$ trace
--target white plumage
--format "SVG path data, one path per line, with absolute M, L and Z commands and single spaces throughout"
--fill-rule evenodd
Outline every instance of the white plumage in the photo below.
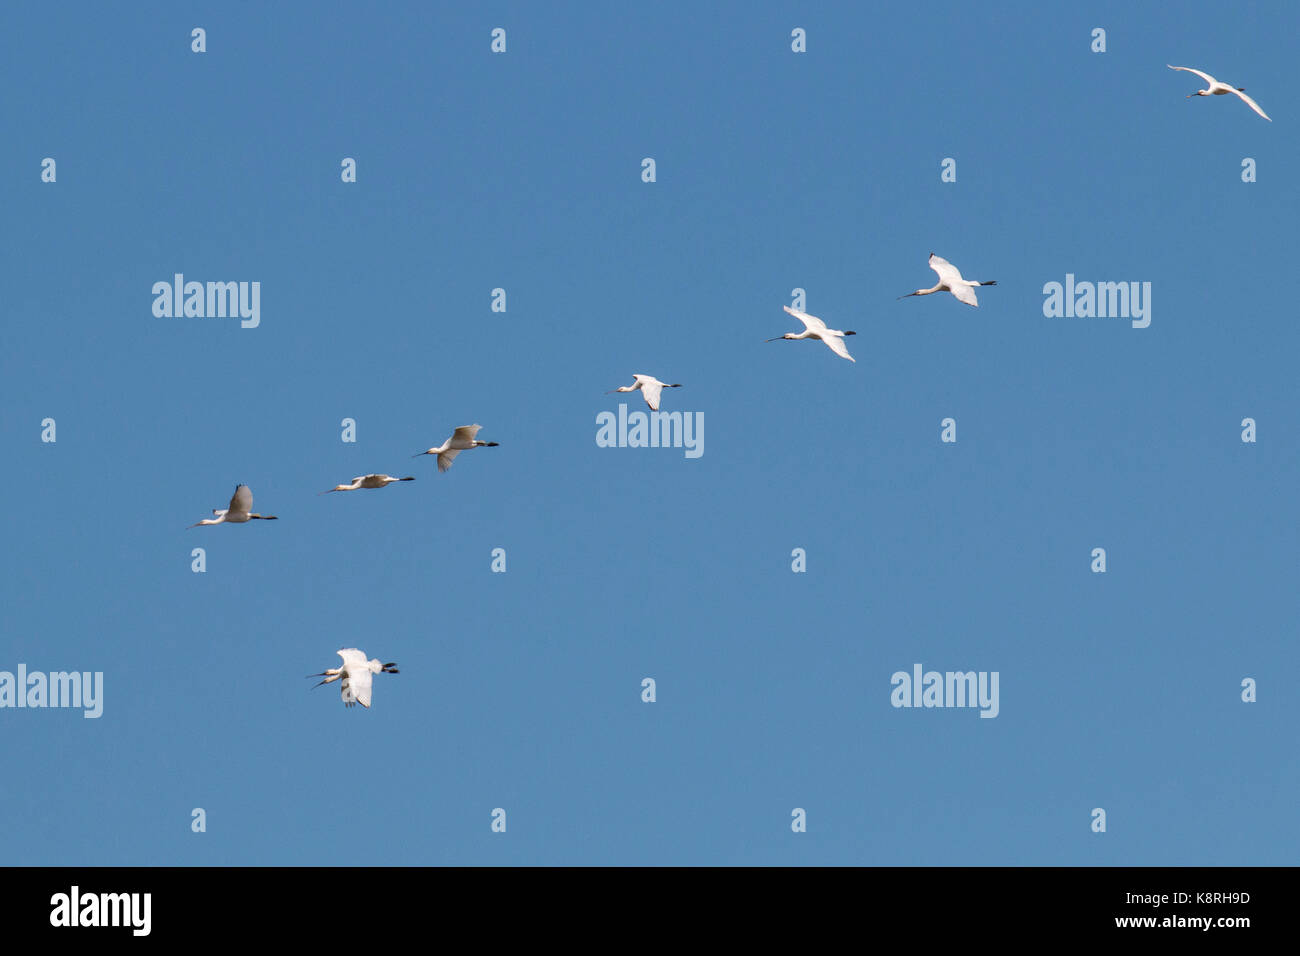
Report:
M 342 666 L 308 676 L 322 676 L 326 679 L 313 686 L 319 686 L 342 679 L 341 696 L 345 706 L 350 707 L 357 703 L 368 709 L 371 703 L 373 674 L 382 673 L 400 673 L 394 663 L 382 663 L 377 659 L 367 660 L 363 652 L 355 648 L 347 648 L 336 651 L 343 661 Z
M 440 472 L 444 472 L 449 469 L 460 451 L 478 447 L 497 447 L 499 443 L 476 440 L 476 435 L 482 426 L 478 424 L 456 427 L 452 436 L 440 446 L 430 449 L 411 457 L 417 457 L 428 454 L 436 455 L 438 459 L 438 467 Z
M 679 384 L 671 384 L 663 383 L 653 376 L 637 373 L 634 377 L 633 385 L 619 387 L 606 393 L 611 394 L 641 390 L 646 403 L 651 410 L 658 411 L 663 388 L 670 388 L 683 387 Z
M 983 285 L 992 286 L 997 284 L 996 280 L 983 281 L 967 280 L 962 277 L 958 269 L 945 259 L 931 253 L 928 260 L 930 267 L 939 275 L 939 282 L 932 288 L 920 289 L 898 298 L 931 294 L 942 291 L 949 291 L 960 301 L 973 307 L 979 305 L 973 288 Z
M 189 527 L 213 525 L 224 523 L 243 523 L 253 519 L 268 520 L 277 520 L 277 516 L 265 516 L 255 513 L 251 513 L 253 498 L 251 491 L 247 485 L 239 484 L 236 489 L 230 501 L 228 509 L 213 509 L 214 519 L 204 519 Z
M 398 478 L 384 474 L 370 474 L 352 478 L 351 484 L 340 484 L 328 490 L 318 494 L 361 489 L 374 489 L 383 488 L 394 482 L 415 480 L 414 476 Z
M 1183 67 L 1178 67 L 1166 64 L 1173 70 L 1191 72 L 1203 79 L 1208 84 L 1207 89 L 1190 94 L 1186 97 L 1233 94 L 1237 96 L 1242 100 L 1255 112 L 1262 117 L 1271 122 L 1271 120 L 1251 97 L 1245 94 L 1244 88 L 1234 88 L 1199 70 Z
M 814 338 L 823 342 L 836 354 L 852 362 L 857 362 L 849 353 L 843 339 L 846 336 L 856 335 L 856 332 L 831 329 L 819 318 L 784 305 L 784 310 L 801 321 L 805 327 L 805 331 L 799 334 L 789 333 L 766 340 L 767 342 L 782 340 L 798 340 Z

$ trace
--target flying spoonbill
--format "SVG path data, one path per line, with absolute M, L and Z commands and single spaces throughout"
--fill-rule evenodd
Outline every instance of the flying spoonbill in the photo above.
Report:
M 805 327 L 805 331 L 799 334 L 789 333 L 765 341 L 769 342 L 781 340 L 798 340 L 812 338 L 820 339 L 838 355 L 852 362 L 856 361 L 849 353 L 843 340 L 844 336 L 856 335 L 855 331 L 844 331 L 829 329 L 821 319 L 785 305 L 784 310 L 801 321 Z
M 460 451 L 478 447 L 495 447 L 500 444 L 496 442 L 477 441 L 475 437 L 482 426 L 478 424 L 456 427 L 453 435 L 440 446 L 429 449 L 412 457 L 430 454 L 438 456 L 438 467 L 440 472 L 444 472 L 449 469 Z
M 357 490 L 361 488 L 370 489 L 384 488 L 389 484 L 394 482 L 415 480 L 414 476 L 398 478 L 383 474 L 371 474 L 355 477 L 350 484 L 341 484 L 319 494 L 341 491 Z
M 634 374 L 634 384 L 630 386 L 624 386 L 605 392 L 607 394 L 631 392 L 640 389 L 649 408 L 653 411 L 658 411 L 662 389 L 670 387 L 683 387 L 679 384 L 669 384 L 661 382 L 652 376 L 641 374 Z
M 929 257 L 929 266 L 939 275 L 939 281 L 934 287 L 927 289 L 919 289 L 912 293 L 898 297 L 899 299 L 911 296 L 926 295 L 942 291 L 949 291 L 960 301 L 973 307 L 979 306 L 973 288 L 981 285 L 992 286 L 997 284 L 996 280 L 985 281 L 964 280 L 957 268 L 943 258 L 931 253 Z
M 322 676 L 326 679 L 313 686 L 318 686 L 342 679 L 341 696 L 345 706 L 350 707 L 358 702 L 368 709 L 371 701 L 372 675 L 379 673 L 400 673 L 394 663 L 381 663 L 377 658 L 367 661 L 363 652 L 355 648 L 339 649 L 337 653 L 343 660 L 343 666 L 308 676 Z
M 1267 120 L 1272 121 L 1251 97 L 1244 94 L 1244 88 L 1234 88 L 1201 71 L 1190 68 L 1172 66 L 1167 64 L 1173 70 L 1192 72 L 1208 83 L 1207 89 L 1194 92 L 1186 97 L 1231 94 L 1238 96 L 1243 101 L 1256 113 Z
M 216 525 L 224 522 L 241 523 L 254 519 L 269 520 L 277 520 L 277 516 L 265 516 L 250 512 L 254 500 L 251 491 L 247 485 L 241 483 L 236 489 L 227 509 L 221 510 L 213 509 L 214 519 L 204 519 L 189 527 L 193 527 L 205 525 Z

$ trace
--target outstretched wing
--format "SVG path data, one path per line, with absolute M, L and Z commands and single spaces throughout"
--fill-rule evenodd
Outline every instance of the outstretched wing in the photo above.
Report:
M 247 485 L 238 485 L 229 504 L 229 512 L 240 512 L 247 513 L 251 511 L 253 501 L 253 497 L 251 491 Z
M 370 708 L 373 675 L 367 663 L 359 666 L 349 665 L 343 683 L 343 692 L 346 704 L 349 696 L 353 702 L 359 703 L 366 708 Z
M 1272 121 L 1251 97 L 1239 90 L 1231 90 L 1248 105 L 1259 115 L 1267 120 Z
M 456 457 L 460 453 L 460 449 L 451 449 L 438 454 L 438 467 L 440 472 L 445 472 L 450 468 Z
M 955 284 L 949 283 L 950 290 L 955 297 L 960 301 L 973 307 L 977 307 L 978 304 L 974 288 L 959 281 Z
M 1211 86 L 1217 82 L 1213 77 L 1201 71 L 1191 68 L 1173 66 L 1166 64 L 1169 68 L 1174 70 L 1191 72 L 1203 79 L 1207 84 Z
M 855 361 L 849 353 L 847 349 L 846 344 L 840 336 L 830 335 L 824 335 L 819 337 L 838 355 L 851 361 Z
M 929 265 L 938 275 L 944 284 L 953 287 L 964 281 L 958 269 L 948 261 L 932 253 L 929 259 Z
M 477 423 L 472 425 L 460 426 L 455 429 L 453 437 L 454 439 L 471 443 L 476 440 L 476 434 L 483 427 Z
M 801 321 L 807 330 L 818 332 L 827 328 L 826 324 L 819 318 L 787 306 L 783 306 L 784 310 Z
M 339 649 L 337 653 L 342 659 L 345 666 L 350 664 L 363 665 L 368 666 L 365 654 L 358 649 L 354 648 Z
M 654 411 L 658 411 L 662 389 L 662 384 L 654 380 L 642 380 L 641 385 L 641 389 L 644 398 L 648 406 Z

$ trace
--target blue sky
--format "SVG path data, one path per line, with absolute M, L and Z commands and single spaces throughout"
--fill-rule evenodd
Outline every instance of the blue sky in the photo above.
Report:
M 104 715 L 0 708 L 0 817 L 10 821 L 3 864 L 1293 864 L 1297 858 L 1295 570 L 1300 472 L 1296 318 L 1285 266 L 1296 210 L 1295 5 L 1256 3 L 1240 13 L 1195 1 L 1184 5 L 900 4 L 519 4 L 342 6 L 234 4 L 8 7 L 0 15 L 4 103 L 0 438 L 13 495 L 0 517 L 0 670 L 104 672 Z M 641 397 L 604 394 L 640 371 L 677 383 L 662 407 L 704 415 L 705 453 L 596 446 L 596 414 Z M 1000 711 L 892 708 L 890 677 L 914 666 L 1000 673 Z M 180 272 L 193 281 L 260 281 L 262 320 L 154 317 L 151 286 Z M 1151 282 L 1151 320 L 1044 317 L 1044 283 L 1077 280 Z M 306 679 L 350 645 L 397 665 L 364 713 Z M 856 330 L 849 364 L 817 342 L 763 343 L 798 326 L 781 310 L 797 287 L 830 327 Z M 895 300 L 932 282 L 931 250 L 994 286 L 973 310 L 946 294 Z M 464 452 L 446 475 L 410 456 L 473 421 L 500 447 Z M 190 529 L 245 481 L 274 522 Z M 1192 66 L 1249 90 L 1273 122 L 1231 97 L 1185 99 L 1200 83 L 1165 64 Z M 372 470 L 418 478 L 383 491 L 315 493 Z M 506 53 L 489 52 L 491 28 L 507 29 Z M 339 181 L 343 157 L 356 158 L 357 183 Z M 194 26 L 207 29 L 207 53 L 190 52 Z M 1107 549 L 1107 573 L 1089 571 L 1094 547 Z M 940 443 L 940 420 L 952 416 L 958 442 Z M 1107 810 L 1107 833 L 1090 831 L 1092 808 Z M 40 182 L 42 158 L 57 160 L 57 182 Z M 1240 441 L 1242 418 L 1256 419 L 1258 442 Z M 356 419 L 357 443 L 340 441 L 342 418 Z M 1090 52 L 1092 28 L 1106 29 L 1107 52 Z M 206 548 L 207 571 L 191 572 L 191 548 Z M 495 807 L 507 810 L 507 833 L 489 831 Z M 793 28 L 807 30 L 807 53 L 790 51 Z

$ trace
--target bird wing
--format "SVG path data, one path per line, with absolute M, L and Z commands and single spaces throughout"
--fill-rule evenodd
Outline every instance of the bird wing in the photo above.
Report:
M 472 443 L 476 439 L 476 435 L 482 426 L 478 424 L 462 426 L 456 428 L 454 433 L 453 438 Z
M 818 332 L 827 328 L 826 324 L 819 318 L 787 306 L 783 306 L 784 310 L 788 313 L 797 318 L 803 323 L 807 330 Z
M 847 349 L 846 344 L 841 337 L 833 335 L 824 335 L 819 337 L 838 355 L 851 361 L 855 361 L 849 353 Z
M 438 467 L 440 472 L 446 472 L 452 465 L 456 456 L 460 453 L 460 449 L 451 449 L 438 454 Z
M 647 405 L 654 411 L 658 411 L 662 389 L 662 383 L 652 379 L 647 380 L 643 378 L 641 382 L 641 389 Z
M 345 684 L 352 697 L 366 708 L 370 708 L 372 685 L 372 673 L 367 662 L 357 666 L 349 666 Z
M 1230 92 L 1234 93 L 1239 97 L 1259 115 L 1267 120 L 1272 121 L 1251 97 L 1239 90 L 1234 89 Z
M 929 260 L 930 267 L 937 273 L 943 283 L 951 287 L 964 282 L 958 269 L 942 257 L 932 254 Z
M 1211 86 L 1218 82 L 1211 76 L 1201 71 L 1191 68 L 1173 66 L 1167 64 L 1168 68 L 1175 70 L 1191 72 L 1205 80 Z
M 973 287 L 960 282 L 956 284 L 950 284 L 950 290 L 955 297 L 960 301 L 974 307 L 978 306 L 976 295 Z
M 364 653 L 355 648 L 338 649 L 337 653 L 342 659 L 345 666 L 351 664 L 363 665 L 368 666 L 368 663 Z
M 253 497 L 251 491 L 247 485 L 239 485 L 236 490 L 230 501 L 228 512 L 240 512 L 247 513 L 251 511 L 253 501 Z

